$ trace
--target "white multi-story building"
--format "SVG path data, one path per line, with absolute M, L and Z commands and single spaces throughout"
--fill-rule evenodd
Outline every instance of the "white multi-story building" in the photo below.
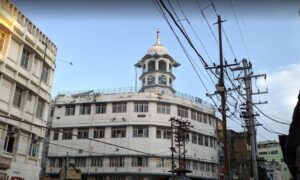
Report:
M 191 121 L 192 127 L 187 134 L 187 141 L 185 154 L 187 161 L 186 167 L 193 172 L 187 175 L 194 179 L 218 179 L 217 165 L 218 161 L 218 150 L 216 142 L 216 133 L 215 110 L 211 106 L 197 98 L 176 92 L 172 87 L 175 77 L 171 70 L 180 65 L 170 55 L 165 47 L 160 44 L 158 32 L 156 43 L 148 50 L 146 55 L 135 65 L 143 69 L 141 77 L 142 87 L 138 93 L 130 90 L 115 89 L 107 91 L 101 90 L 78 93 L 66 93 L 58 95 L 55 99 L 52 128 L 55 128 L 50 134 L 50 138 L 46 171 L 48 175 L 55 177 L 66 164 L 73 164 L 82 171 L 82 179 L 97 180 L 104 179 L 121 180 L 137 179 L 141 180 L 154 179 L 168 179 L 171 175 L 171 150 L 171 138 L 170 117 L 176 117 Z
M 41 152 L 46 130 L 41 127 L 46 125 L 47 117 L 51 99 L 50 94 L 53 75 L 55 67 L 55 60 L 57 48 L 46 36 L 9 1 L 5 0 L 1 0 L 0 3 L 0 179 L 18 179 L 35 180 L 39 179 Z

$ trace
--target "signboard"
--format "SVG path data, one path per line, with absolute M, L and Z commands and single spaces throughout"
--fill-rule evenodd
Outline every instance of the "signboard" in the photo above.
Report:
M 0 169 L 10 169 L 12 160 L 11 158 L 7 158 L 7 157 L 0 156 Z

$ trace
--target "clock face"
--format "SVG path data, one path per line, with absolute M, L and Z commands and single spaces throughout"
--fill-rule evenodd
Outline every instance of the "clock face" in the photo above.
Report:
M 160 78 L 158 79 L 159 83 L 159 84 L 166 85 L 167 85 L 167 80 L 166 76 L 163 75 L 158 77 Z
M 155 77 L 153 76 L 148 76 L 147 81 L 148 79 L 148 85 L 156 84 L 155 83 Z

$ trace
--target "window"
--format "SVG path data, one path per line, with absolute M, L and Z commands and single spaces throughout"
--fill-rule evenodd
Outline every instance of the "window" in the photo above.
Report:
M 91 167 L 102 167 L 103 165 L 103 158 L 97 157 L 95 157 L 91 159 Z
M 50 112 L 50 117 L 53 117 L 54 116 L 55 108 L 56 107 L 51 107 Z
M 75 105 L 67 105 L 65 108 L 65 115 L 68 116 L 76 114 L 75 113 Z
M 164 134 L 163 135 L 165 136 L 162 136 L 166 139 L 171 139 L 172 135 L 172 131 L 170 130 L 164 130 Z
M 197 144 L 197 134 L 196 133 L 192 133 L 192 143 Z
M 157 158 L 156 161 L 156 167 L 164 167 L 165 165 L 165 159 L 163 158 Z
M 119 102 L 117 103 L 113 103 L 113 113 L 123 113 L 127 111 L 127 103 L 125 102 Z
M 181 117 L 184 117 L 188 118 L 188 108 L 183 107 L 179 106 L 177 108 L 177 115 Z
M 147 167 L 148 165 L 148 158 L 146 157 L 132 157 L 132 166 L 135 167 Z
M 54 130 L 53 139 L 54 140 L 58 140 L 59 136 L 59 132 L 55 131 Z
M 158 103 L 157 106 L 157 113 L 164 114 L 170 114 L 170 105 L 168 104 Z
M 167 85 L 167 77 L 164 75 L 162 75 L 158 77 L 158 83 L 162 85 Z
M 135 102 L 134 105 L 134 112 L 148 112 L 148 102 Z
M 159 63 L 159 70 L 163 70 L 166 71 L 166 62 L 162 60 L 160 60 Z
M 156 84 L 155 83 L 155 77 L 151 75 L 150 74 L 147 78 L 148 85 Z
M 267 155 L 269 153 L 265 152 L 259 152 L 259 155 Z
M 55 160 L 55 158 L 51 158 L 50 161 L 50 167 L 55 167 L 56 158 Z
M 190 136 L 188 132 L 186 132 L 185 135 L 185 142 L 189 142 L 190 140 Z
M 214 145 L 214 140 L 211 136 L 210 138 L 210 147 L 213 147 Z
M 214 164 L 211 164 L 211 172 L 215 173 L 216 172 L 216 168 Z
M 161 129 L 157 129 L 156 132 L 156 138 L 162 138 L 162 130 Z
M 203 121 L 206 125 L 207 123 L 207 115 L 205 114 L 203 114 Z
M 48 81 L 49 71 L 50 67 L 49 69 L 46 65 L 43 65 L 42 70 L 41 77 L 41 81 L 45 82 L 46 84 Z
M 204 138 L 205 146 L 209 146 L 208 143 L 209 143 L 208 140 L 208 136 L 205 136 Z
M 124 157 L 111 157 L 110 160 L 109 166 L 112 167 L 124 167 Z
M 201 122 L 202 122 L 202 116 L 201 112 L 195 111 L 196 110 L 191 110 L 191 119 Z
M 36 117 L 41 118 L 43 117 L 44 105 L 44 101 L 40 99 L 38 99 L 36 113 Z
M 171 129 L 161 128 L 158 127 L 156 131 L 156 138 L 158 138 L 171 139 L 172 135 L 172 133 Z
M 207 116 L 209 124 L 210 126 L 212 123 L 212 117 L 208 115 Z
M 198 143 L 199 145 L 203 145 L 203 135 L 199 134 L 198 135 Z
M 63 158 L 59 158 L 57 159 L 58 161 L 58 167 L 62 167 L 63 163 Z
M 185 166 L 186 164 L 186 169 L 191 169 L 190 165 L 190 161 L 187 160 Z
M 104 138 L 105 132 L 105 128 L 94 128 L 94 133 L 93 137 L 96 138 Z
M 4 46 L 6 35 L 3 31 L 0 30 L 0 53 L 2 53 L 4 48 Z
M 78 129 L 78 134 L 77 138 L 80 139 L 88 139 L 89 135 L 89 129 L 87 128 L 83 128 L 85 129 Z
M 198 170 L 199 169 L 198 164 L 198 162 L 197 161 L 193 161 L 193 170 Z
M 23 49 L 21 60 L 21 64 L 20 65 L 26 69 L 28 68 L 28 66 L 30 54 L 27 50 Z
M 4 150 L 8 152 L 13 153 L 15 138 L 12 133 L 11 135 L 8 131 L 6 138 L 5 139 Z
M 210 164 L 206 163 L 206 171 L 208 171 L 209 173 L 210 169 Z
M 112 175 L 114 176 L 110 176 L 110 180 L 125 180 L 126 178 L 126 176 L 122 176 Z
M 17 86 L 15 90 L 14 98 L 13 101 L 13 105 L 19 108 L 21 108 L 23 96 L 24 96 L 24 90 Z
M 148 65 L 148 71 L 154 71 L 155 69 L 155 60 L 154 62 L 153 60 L 149 62 Z
M 37 151 L 39 143 L 38 145 L 35 138 L 35 135 L 32 135 L 31 142 L 29 150 L 29 156 L 34 157 L 36 157 L 38 151 Z
M 278 154 L 278 151 L 276 150 L 272 151 L 271 150 L 271 154 Z
M 199 169 L 200 171 L 204 171 L 205 170 L 204 165 L 204 163 L 203 162 L 199 162 Z
M 72 135 L 73 131 L 72 129 L 63 129 L 63 134 L 62 139 L 64 140 L 68 140 L 72 139 Z
M 125 138 L 126 136 L 126 127 L 113 127 L 112 129 L 112 133 L 111 137 L 114 138 Z
M 102 114 L 106 113 L 106 109 L 107 105 L 106 103 L 102 103 L 100 104 L 96 104 L 96 114 Z
M 82 115 L 86 115 L 91 113 L 91 104 L 83 104 L 81 105 L 80 106 L 80 114 Z
M 86 165 L 86 158 L 75 158 L 75 167 L 85 167 Z
M 148 131 L 149 133 L 148 127 L 133 127 L 133 137 L 148 137 Z

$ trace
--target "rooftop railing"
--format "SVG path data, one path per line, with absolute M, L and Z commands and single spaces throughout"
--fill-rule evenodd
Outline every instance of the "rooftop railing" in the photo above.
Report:
M 107 95 L 111 94 L 126 93 L 137 93 L 136 89 L 140 89 L 140 87 L 137 88 L 133 87 L 121 87 L 119 88 L 110 88 L 93 90 L 89 90 L 73 91 L 67 91 L 59 92 L 57 96 L 71 96 L 75 97 L 88 95 L 97 94 Z M 213 108 L 213 105 L 210 103 L 205 101 L 198 97 L 193 96 L 189 94 L 178 91 L 176 91 L 173 95 L 176 97 L 183 98 L 181 99 L 189 100 L 196 103 L 211 107 Z

